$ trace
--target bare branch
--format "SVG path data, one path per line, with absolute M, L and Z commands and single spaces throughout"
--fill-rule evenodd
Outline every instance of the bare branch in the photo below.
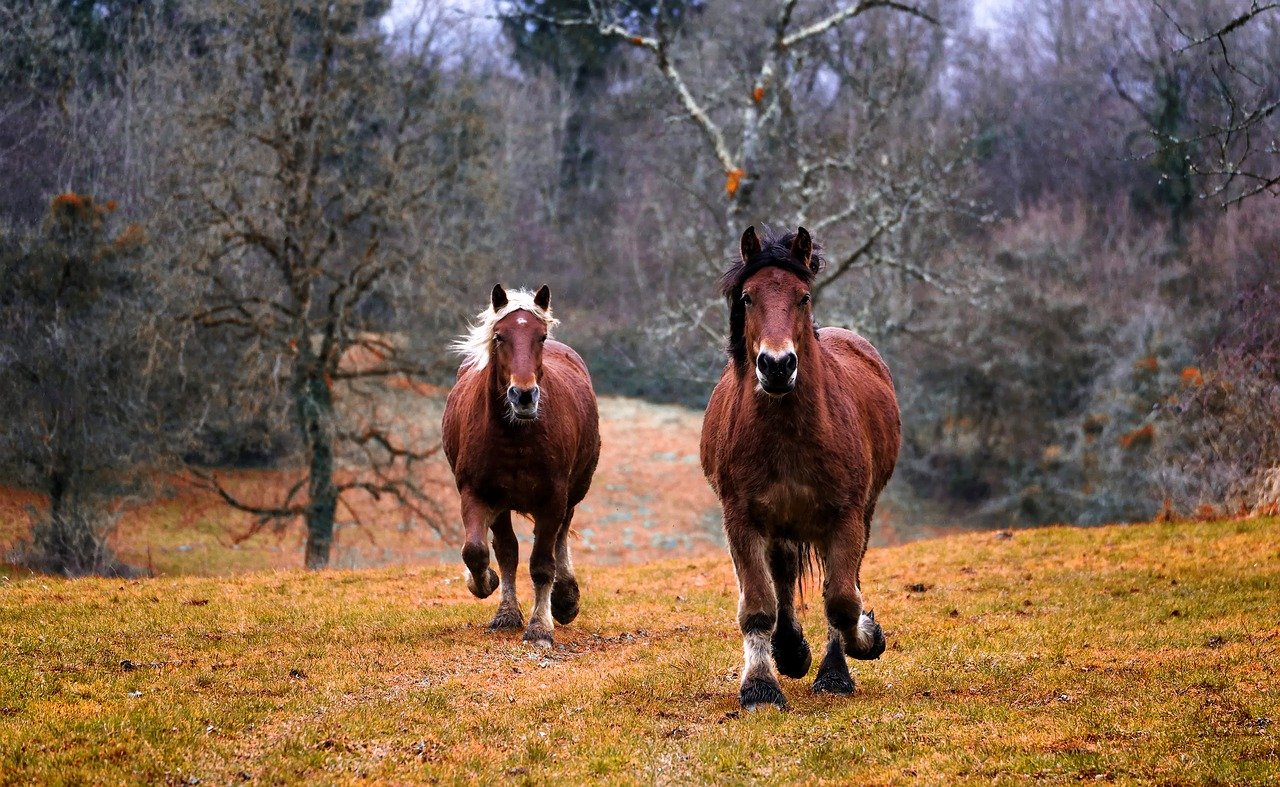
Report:
M 808 39 L 824 33 L 842 23 L 875 8 L 888 8 L 912 15 L 936 25 L 940 22 L 930 14 L 917 7 L 892 0 L 864 0 L 855 5 L 844 8 L 783 38 L 781 44 L 783 48 L 790 48 Z

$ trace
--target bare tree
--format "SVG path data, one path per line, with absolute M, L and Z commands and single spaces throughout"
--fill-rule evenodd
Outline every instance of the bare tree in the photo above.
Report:
M 941 150 L 917 151 L 915 172 L 907 161 L 892 161 L 880 144 L 904 98 L 921 94 L 940 53 L 938 9 L 889 0 L 826 4 L 815 14 L 798 14 L 796 0 L 778 2 L 761 39 L 757 31 L 747 30 L 725 44 L 743 50 L 728 61 L 736 67 L 724 79 L 706 80 L 707 64 L 695 62 L 706 53 L 683 54 L 662 3 L 649 28 L 639 29 L 636 14 L 623 14 L 607 3 L 593 1 L 589 18 L 561 21 L 562 25 L 594 24 L 602 34 L 624 40 L 647 56 L 678 102 L 682 115 L 702 136 L 704 154 L 712 156 L 723 177 L 722 223 L 727 246 L 758 211 L 768 211 L 822 233 L 856 223 L 860 226 L 851 252 L 836 259 L 823 284 L 853 269 L 884 235 L 913 217 L 913 210 L 936 185 L 948 165 Z M 838 114 L 840 123 L 815 122 L 815 112 Z M 872 19 L 859 30 L 851 23 L 864 17 Z M 759 193 L 765 182 L 772 194 Z M 905 260 L 885 260 L 906 267 Z M 753 19 L 736 6 L 732 11 Z
M 439 529 L 444 523 L 420 471 L 439 448 L 435 438 L 386 415 L 376 382 L 396 376 L 430 373 L 442 346 L 421 347 L 422 333 L 405 331 L 429 310 L 458 321 L 457 269 L 484 270 L 475 259 L 488 241 L 484 234 L 485 137 L 483 126 L 459 107 L 473 97 L 454 98 L 442 83 L 442 59 L 433 36 L 446 26 L 426 24 L 390 49 L 362 1 L 272 0 L 258 4 L 218 2 L 206 10 L 220 31 L 212 64 L 190 76 L 189 140 L 177 153 L 190 166 L 188 187 L 180 196 L 187 236 L 196 247 L 178 256 L 201 285 L 193 320 L 220 338 L 235 356 L 238 375 L 226 387 L 252 407 L 272 398 L 288 402 L 299 440 L 304 468 L 280 499 L 245 500 L 210 471 L 196 471 L 227 503 L 256 517 L 257 528 L 304 519 L 307 528 L 306 567 L 317 570 L 327 565 L 337 516 L 356 517 L 352 496 L 390 497 L 415 517 Z M 473 228 L 445 220 L 469 210 Z
M 1224 208 L 1264 192 L 1280 197 L 1280 37 L 1280 3 L 1257 0 L 1225 6 L 1172 0 L 1149 0 L 1174 30 L 1165 45 L 1165 56 L 1195 63 L 1209 71 L 1212 89 L 1203 113 L 1184 134 L 1169 131 L 1157 134 L 1157 156 L 1168 151 L 1186 156 L 1190 171 L 1208 183 L 1201 197 L 1216 201 Z
M 173 364 L 178 348 L 165 282 L 144 248 L 145 234 L 136 223 L 114 230 L 115 201 L 100 202 L 70 191 L 52 199 L 45 222 L 38 232 L 0 236 L 0 360 L 0 473 L 7 482 L 41 491 L 48 501 L 18 559 L 34 568 L 71 575 L 128 572 L 112 556 L 106 540 L 114 520 L 104 502 L 139 487 L 131 476 L 137 464 L 160 459 L 178 442 L 170 418 L 179 418 L 172 389 L 181 384 Z

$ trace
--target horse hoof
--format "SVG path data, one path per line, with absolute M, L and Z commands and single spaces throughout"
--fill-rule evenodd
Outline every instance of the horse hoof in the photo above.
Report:
M 518 608 L 513 609 L 509 608 L 499 608 L 493 619 L 488 626 L 488 630 L 492 632 L 503 631 L 515 631 L 524 628 L 524 622 L 522 614 Z
M 553 618 L 557 624 L 570 624 L 579 614 L 579 606 L 580 593 L 576 581 L 558 581 L 554 583 L 551 598 L 551 609 Z
M 523 641 L 536 647 L 550 649 L 553 645 L 553 635 L 549 632 L 539 629 L 533 629 L 531 628 L 526 630 L 523 636 Z
M 487 569 L 482 582 L 477 582 L 473 574 L 468 569 L 466 573 L 466 584 L 471 593 L 478 598 L 483 599 L 491 595 L 499 587 L 499 578 L 496 572 L 491 568 Z
M 780 688 L 775 682 L 756 678 L 748 680 L 742 684 L 740 691 L 740 703 L 745 710 L 752 711 L 762 705 L 772 705 L 780 709 L 786 709 L 787 705 L 785 698 Z
M 854 682 L 849 675 L 832 671 L 819 674 L 813 683 L 812 692 L 816 694 L 851 695 L 855 690 Z
M 852 658 L 862 660 L 876 660 L 886 651 L 886 640 L 881 627 L 875 619 L 873 611 L 861 614 L 853 637 L 845 636 L 846 654 Z
M 772 654 L 777 668 L 780 673 L 788 677 L 797 679 L 806 676 L 811 666 L 812 657 L 809 645 L 802 635 L 796 637 L 793 632 L 780 637 L 775 634 L 772 646 Z

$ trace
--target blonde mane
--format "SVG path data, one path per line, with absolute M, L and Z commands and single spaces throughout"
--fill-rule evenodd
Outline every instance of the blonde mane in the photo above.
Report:
M 549 335 L 554 326 L 560 322 L 553 317 L 551 308 L 542 309 L 534 302 L 534 293 L 521 289 L 506 290 L 508 301 L 501 309 L 496 311 L 490 305 L 476 316 L 476 323 L 463 335 L 451 345 L 451 349 L 463 356 L 462 366 L 480 370 L 488 365 L 496 324 L 513 312 L 522 310 L 528 312 L 545 325 Z

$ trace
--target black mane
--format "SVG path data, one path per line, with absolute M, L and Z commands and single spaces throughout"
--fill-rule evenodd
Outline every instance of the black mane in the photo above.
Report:
M 824 267 L 825 261 L 821 254 L 821 246 L 815 241 L 812 245 L 811 263 L 807 266 L 802 261 L 794 259 L 791 253 L 791 246 L 796 236 L 796 232 L 777 233 L 767 227 L 762 227 L 762 232 L 758 235 L 761 247 L 759 252 L 746 259 L 737 254 L 721 279 L 721 292 L 728 302 L 730 313 L 730 331 L 726 350 L 739 372 L 746 366 L 745 328 L 745 307 L 742 301 L 742 288 L 745 282 L 762 269 L 769 267 L 776 267 L 796 275 L 807 285 L 812 285 L 818 271 Z

